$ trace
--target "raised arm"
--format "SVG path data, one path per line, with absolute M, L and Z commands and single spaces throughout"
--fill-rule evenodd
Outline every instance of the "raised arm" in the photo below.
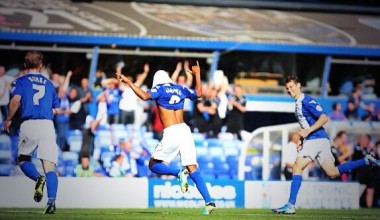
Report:
M 191 87 L 193 82 L 193 74 L 192 76 L 191 72 L 185 70 L 189 70 L 190 69 L 189 66 L 189 62 L 187 59 L 184 63 L 184 67 L 187 80 L 186 81 L 187 86 Z
M 121 83 L 124 83 L 130 86 L 130 87 L 139 98 L 145 101 L 146 100 L 150 99 L 151 97 L 150 93 L 147 92 L 142 90 L 141 88 L 137 86 L 129 79 L 123 75 L 119 73 L 116 73 L 117 77 Z
M 195 88 L 197 95 L 198 98 L 202 96 L 202 87 L 201 83 L 200 68 L 198 61 L 197 60 L 197 65 L 192 66 L 192 70 L 191 72 L 195 77 Z
M 137 75 L 136 81 L 135 84 L 136 86 L 140 87 L 144 84 L 143 83 L 145 80 L 149 72 L 150 68 L 149 69 L 149 64 L 146 63 L 144 66 L 144 69 L 142 73 Z
M 180 72 L 181 72 L 182 68 L 182 63 L 180 62 L 178 62 L 176 68 L 171 77 L 171 79 L 175 82 L 177 82 L 178 77 Z

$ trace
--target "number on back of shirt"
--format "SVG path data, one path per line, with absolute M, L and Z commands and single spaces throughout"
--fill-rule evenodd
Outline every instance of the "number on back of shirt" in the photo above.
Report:
M 45 85 L 43 85 L 33 84 L 32 86 L 34 90 L 38 90 L 36 91 L 38 92 L 34 93 L 33 98 L 33 104 L 35 105 L 39 105 L 40 103 L 39 104 L 40 99 L 44 97 L 45 93 Z
M 172 95 L 169 101 L 169 104 L 175 104 L 179 103 L 181 99 L 180 98 L 180 97 L 176 95 Z

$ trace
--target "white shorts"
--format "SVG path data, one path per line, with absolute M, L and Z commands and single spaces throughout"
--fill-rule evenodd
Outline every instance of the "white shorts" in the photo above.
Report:
M 163 133 L 163 137 L 160 143 L 157 145 L 152 154 L 152 157 L 157 160 L 161 160 L 166 162 L 170 162 L 175 156 L 179 155 L 181 159 L 182 166 L 193 165 L 197 165 L 196 156 L 196 151 L 193 137 L 190 128 L 184 123 L 176 124 L 164 129 Z
M 335 159 L 331 151 L 331 145 L 329 139 L 325 138 L 320 138 L 322 139 L 318 139 L 304 140 L 301 150 L 299 150 L 297 158 L 298 157 L 300 157 L 309 158 L 314 161 L 316 159 L 321 165 L 325 160 L 329 160 L 333 162 L 335 161 Z
M 49 161 L 57 165 L 58 157 L 58 146 L 56 142 L 56 135 L 54 125 L 52 120 L 45 120 L 39 119 L 37 120 L 28 120 L 23 122 L 20 127 L 20 131 L 18 147 L 18 155 L 27 155 L 32 156 L 35 151 L 37 151 L 37 158 Z

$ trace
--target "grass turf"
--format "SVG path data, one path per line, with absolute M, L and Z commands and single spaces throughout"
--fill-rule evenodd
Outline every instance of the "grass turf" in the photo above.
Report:
M 57 212 L 53 215 L 42 215 L 43 209 L 31 209 L 9 208 L 0 208 L 0 219 L 24 219 L 28 220 L 41 219 L 63 219 L 67 220 L 76 219 L 108 219 L 132 219 L 136 220 L 143 219 L 151 220 L 162 219 L 178 220 L 211 219 L 225 220 L 244 219 L 303 219 L 324 219 L 328 220 L 339 219 L 380 219 L 380 209 L 337 210 L 317 209 L 298 209 L 296 215 L 283 215 L 271 213 L 271 210 L 265 209 L 218 209 L 211 215 L 205 216 L 201 214 L 201 209 L 179 209 L 167 208 L 131 209 L 61 209 L 57 206 Z

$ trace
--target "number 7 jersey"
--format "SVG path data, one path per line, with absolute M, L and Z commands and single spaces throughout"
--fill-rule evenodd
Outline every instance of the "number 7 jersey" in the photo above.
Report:
M 173 110 L 183 109 L 184 105 L 184 100 L 187 98 L 194 100 L 197 96 L 195 90 L 187 88 L 187 87 L 176 84 L 168 83 L 166 84 L 160 84 L 148 91 L 151 95 L 151 99 L 156 100 L 157 104 L 162 107 L 166 109 Z
M 13 90 L 12 95 L 21 95 L 21 118 L 23 121 L 31 119 L 48 119 L 52 120 L 54 116 L 52 109 L 59 108 L 59 101 L 54 87 L 50 80 L 45 77 L 39 73 L 29 73 L 16 79 L 13 83 Z

